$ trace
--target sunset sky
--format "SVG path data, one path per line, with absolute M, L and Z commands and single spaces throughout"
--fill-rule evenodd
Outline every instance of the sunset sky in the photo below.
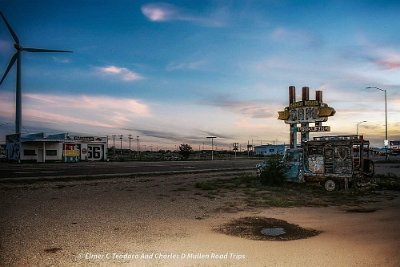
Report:
M 374 86 L 387 90 L 388 102 L 388 140 L 400 140 L 400 1 L 327 1 L 251 0 L 225 1 L 206 1 L 64 0 L 0 0 L 0 8 L 20 39 L 21 45 L 27 47 L 72 50 L 73 54 L 61 53 L 22 53 L 23 133 L 42 132 L 50 133 L 67 132 L 85 135 L 127 135 L 140 136 L 141 143 L 165 148 L 187 142 L 197 149 L 203 142 L 208 145 L 207 135 L 215 135 L 217 145 L 231 148 L 234 141 L 245 145 L 249 141 L 255 143 L 289 143 L 289 126 L 277 119 L 277 113 L 288 105 L 288 86 L 296 85 L 298 101 L 301 96 L 301 87 L 310 86 L 310 98 L 315 99 L 315 90 L 322 90 L 324 102 L 336 109 L 336 115 L 323 124 L 331 126 L 330 135 L 343 134 L 355 134 L 357 123 L 366 120 L 359 127 L 359 131 L 376 146 L 383 146 L 385 117 L 383 92 L 365 87 Z M 15 83 L 16 75 L 14 67 L 0 88 L 0 143 L 5 142 L 5 134 L 14 133 L 15 107 Z M 0 76 L 4 72 L 14 52 L 13 40 L 4 23 L 0 20 Z

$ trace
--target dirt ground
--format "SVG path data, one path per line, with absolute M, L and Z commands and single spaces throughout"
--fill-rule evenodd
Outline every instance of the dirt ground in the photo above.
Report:
M 400 266 L 400 191 L 381 188 L 357 191 L 326 193 L 319 186 L 289 185 L 283 188 L 257 187 L 252 175 L 233 173 L 212 173 L 208 174 L 184 174 L 171 176 L 119 178 L 102 180 L 59 182 L 41 182 L 30 184 L 0 184 L 0 266 L 246 266 Z M 293 224 L 319 234 L 302 239 L 281 241 L 257 240 L 226 234 L 220 230 L 225 224 L 245 218 L 271 218 Z M 377 173 L 399 175 L 399 164 L 377 167 Z

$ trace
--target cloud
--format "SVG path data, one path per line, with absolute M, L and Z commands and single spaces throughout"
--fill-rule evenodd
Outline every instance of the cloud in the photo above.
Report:
M 138 100 L 134 99 L 118 98 L 106 96 L 65 95 L 35 94 L 30 93 L 28 94 L 23 94 L 23 122 L 35 122 L 38 124 L 55 124 L 64 129 L 84 129 L 89 126 L 93 127 L 114 128 L 122 127 L 138 119 L 151 117 L 150 109 L 148 105 Z M 14 117 L 14 99 L 11 93 L 0 95 L 0 113 L 5 117 L 10 119 Z
M 117 77 L 125 81 L 135 81 L 139 80 L 144 79 L 141 75 L 137 73 L 126 68 L 109 65 L 111 66 L 100 67 L 96 68 L 103 74 L 112 75 Z
M 320 47 L 322 43 L 322 39 L 318 38 L 313 34 L 309 32 L 301 30 L 294 30 L 283 27 L 277 27 L 271 32 L 270 37 L 273 40 L 277 42 L 283 42 L 287 44 L 302 45 L 315 48 L 316 47 Z
M 189 143 L 201 144 L 206 141 L 206 136 L 216 136 L 221 139 L 232 138 L 232 137 L 221 134 L 211 133 L 206 131 L 200 130 L 196 130 L 190 135 L 168 131 L 157 130 L 151 129 L 142 129 L 128 128 L 124 128 L 124 130 L 131 132 L 136 132 L 138 135 L 147 137 L 146 139 L 150 138 L 161 139 L 165 141 L 180 143 L 184 142 Z
M 134 131 L 141 135 L 148 137 L 153 137 L 159 139 L 164 139 L 170 141 L 178 141 L 178 142 L 182 141 L 183 138 L 184 140 L 183 136 L 176 133 L 165 131 L 161 131 L 145 129 L 124 129 L 130 131 Z
M 71 62 L 71 60 L 67 58 L 62 58 L 53 56 L 52 59 L 53 57 L 54 62 L 58 63 L 67 64 Z
M 142 12 L 149 20 L 154 21 L 162 21 L 179 20 L 183 19 L 182 15 L 179 12 L 176 7 L 170 4 L 162 3 L 158 3 L 160 4 L 151 4 L 145 5 L 141 7 Z
M 251 119 L 243 117 L 240 117 L 235 123 L 235 127 L 242 129 L 251 130 L 258 130 L 262 129 L 266 130 L 268 128 L 266 124 L 263 123 L 263 124 L 253 122 Z M 270 129 L 269 129 L 270 131 L 272 130 Z
M 180 63 L 174 62 L 170 63 L 166 68 L 168 71 L 183 70 L 198 70 L 200 69 L 207 64 L 207 61 L 203 60 L 199 60 L 199 61 L 188 62 L 184 62 Z
M 165 3 L 153 3 L 151 4 L 147 4 L 142 6 L 141 10 L 144 15 L 151 21 L 156 22 L 181 21 L 190 22 L 204 26 L 213 27 L 220 27 L 225 25 L 226 13 L 224 9 L 220 9 L 213 13 L 205 15 L 196 14 L 190 11 L 176 6 L 171 4 Z
M 365 61 L 371 63 L 377 67 L 384 70 L 400 70 L 400 51 L 393 48 L 387 46 L 374 44 L 374 42 L 369 40 L 363 37 L 359 45 L 352 46 L 344 50 L 343 57 L 348 58 L 352 58 L 358 60 Z
M 209 131 L 203 130 L 197 130 L 198 132 L 202 137 L 200 137 L 201 142 L 202 141 L 204 140 L 204 136 L 216 136 L 217 138 L 226 139 L 232 139 L 235 137 L 232 135 L 227 134 L 220 132 Z
M 267 108 L 265 102 L 259 100 L 255 101 L 251 101 L 235 100 L 229 98 L 231 97 L 224 96 L 220 96 L 211 99 L 205 100 L 201 103 L 208 105 L 216 106 L 225 109 L 244 115 L 248 117 L 259 119 L 262 118 L 267 118 L 276 117 L 277 113 L 274 107 L 268 106 Z
M 399 51 L 395 51 L 391 49 L 386 49 L 382 48 L 384 49 L 379 49 L 376 51 L 376 55 L 371 58 L 372 62 L 376 65 L 386 70 L 399 70 L 400 68 L 400 53 Z

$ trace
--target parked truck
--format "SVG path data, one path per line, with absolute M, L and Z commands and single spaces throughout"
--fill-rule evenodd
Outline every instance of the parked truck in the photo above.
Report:
M 286 177 L 288 181 L 299 182 L 318 182 L 322 184 L 327 191 L 333 191 L 342 188 L 347 188 L 352 185 L 366 183 L 370 181 L 374 173 L 374 164 L 369 158 L 369 141 L 363 139 L 363 136 L 357 135 L 348 135 L 344 136 L 331 136 L 315 137 L 311 140 L 302 143 L 301 147 L 286 150 L 283 160 L 286 167 Z M 267 163 L 257 164 L 259 172 L 265 167 Z

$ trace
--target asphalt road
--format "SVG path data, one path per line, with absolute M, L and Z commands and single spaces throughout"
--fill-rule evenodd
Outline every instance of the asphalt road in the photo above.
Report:
M 122 176 L 139 174 L 166 173 L 194 172 L 226 170 L 247 170 L 255 167 L 257 160 L 240 159 L 242 160 L 225 160 L 203 161 L 174 161 L 152 162 L 90 162 L 68 163 L 48 163 L 44 164 L 30 163 L 16 164 L 4 163 L 0 163 L 0 180 L 12 179 L 45 178 L 72 177 L 99 176 Z

